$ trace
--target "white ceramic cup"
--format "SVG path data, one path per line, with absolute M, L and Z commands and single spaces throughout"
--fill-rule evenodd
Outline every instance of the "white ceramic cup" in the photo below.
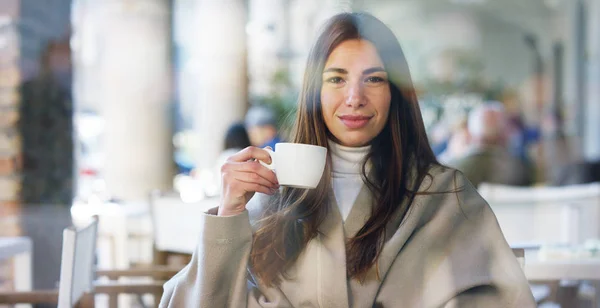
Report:
M 270 155 L 272 161 L 271 165 L 261 162 L 261 164 L 274 171 L 280 185 L 295 188 L 312 189 L 316 188 L 322 176 L 325 167 L 327 150 L 325 147 L 295 143 L 276 143 L 274 152 L 269 149 L 265 149 Z

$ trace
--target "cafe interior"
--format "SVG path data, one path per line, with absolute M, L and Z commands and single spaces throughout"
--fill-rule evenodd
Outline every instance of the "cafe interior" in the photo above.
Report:
M 242 149 L 224 142 L 234 126 L 247 128 L 249 146 L 264 144 L 264 134 L 272 133 L 282 141 L 288 140 L 309 50 L 323 21 L 339 12 L 368 12 L 388 25 L 400 41 L 410 68 L 430 144 L 439 162 L 464 172 L 490 206 L 507 241 L 515 253 L 539 307 L 600 307 L 600 0 L 90 0 L 0 0 L 0 307 L 55 307 L 60 302 L 68 308 L 78 302 L 81 307 L 157 307 L 165 282 L 189 262 L 199 240 L 198 216 L 221 203 L 220 168 L 227 156 Z M 505 119 L 499 132 L 505 141 L 497 147 L 522 165 L 505 164 L 497 177 L 481 177 L 476 173 L 493 162 L 479 162 L 481 167 L 462 170 L 478 131 L 473 131 L 474 111 L 485 105 L 500 109 Z M 271 118 L 270 128 L 254 134 L 250 126 L 253 116 Z M 508 177 L 520 177 L 518 181 L 497 180 Z

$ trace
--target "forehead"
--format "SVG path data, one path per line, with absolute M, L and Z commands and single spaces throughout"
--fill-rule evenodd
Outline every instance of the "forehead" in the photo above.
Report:
M 347 40 L 336 46 L 327 59 L 325 67 L 338 66 L 384 66 L 375 46 L 370 42 L 366 40 L 356 39 Z

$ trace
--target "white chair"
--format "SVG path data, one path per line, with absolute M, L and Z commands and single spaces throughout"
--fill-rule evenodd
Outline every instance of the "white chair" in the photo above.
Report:
M 154 237 L 154 245 L 155 251 L 161 253 L 191 255 L 194 251 L 198 242 L 200 231 L 200 227 L 197 222 L 200 216 L 211 208 L 218 206 L 220 197 L 212 197 L 189 203 L 184 202 L 177 193 L 165 193 L 158 191 L 154 191 L 150 196 L 150 209 L 152 218 Z
M 95 215 L 99 216 L 98 237 L 97 246 L 99 250 L 97 267 L 101 269 L 129 269 L 133 263 L 151 264 L 151 248 L 152 238 L 151 221 L 147 202 L 133 202 L 119 203 L 99 200 L 93 201 L 76 200 L 71 207 L 71 216 L 75 226 L 85 225 L 90 218 Z
M 98 217 L 94 216 L 91 223 L 82 228 L 68 227 L 63 232 L 63 241 L 58 300 L 58 308 L 63 308 L 74 307 L 84 295 L 93 291 L 93 285 L 95 268 L 94 263 L 95 259 L 96 243 L 98 228 Z
M 479 186 L 478 191 L 491 207 L 507 240 L 512 246 L 516 245 L 575 244 L 581 244 L 587 239 L 600 237 L 600 183 L 587 184 L 558 187 L 516 187 L 483 183 Z
M 108 306 L 112 308 L 120 307 L 118 300 L 120 294 L 132 294 L 136 295 L 149 294 L 154 295 L 154 305 L 157 306 L 162 294 L 162 286 L 165 281 L 176 274 L 177 270 L 165 268 L 144 268 L 109 270 L 102 270 L 96 271 L 94 263 L 98 230 L 98 216 L 93 216 L 93 220 L 88 226 L 78 229 L 73 227 L 65 229 L 63 235 L 63 246 L 61 264 L 61 272 L 58 301 L 58 308 L 73 307 L 85 294 L 89 294 L 90 299 L 80 306 L 85 307 L 94 307 L 94 295 L 103 294 L 108 296 Z M 141 279 L 131 280 L 133 277 L 150 279 Z M 96 277 L 106 279 L 96 281 Z M 128 280 L 119 280 L 124 277 Z
M 79 228 L 71 227 L 64 229 L 59 288 L 58 290 L 52 290 L 21 292 L 0 292 L 0 305 L 5 304 L 57 304 L 57 308 L 86 307 L 94 307 L 94 295 L 99 294 L 109 295 L 109 307 L 117 307 L 117 299 L 120 294 L 152 294 L 155 298 L 154 304 L 157 305 L 162 293 L 163 282 L 176 274 L 177 270 L 165 268 L 141 268 L 122 270 L 111 270 L 95 271 L 95 262 L 96 246 L 98 227 L 98 217 L 94 216 L 89 224 Z M 141 282 L 130 282 L 116 281 L 122 277 L 149 277 L 153 280 Z M 108 278 L 104 281 L 96 280 L 96 277 Z
M 0 261 L 13 259 L 13 287 L 15 291 L 32 291 L 32 260 L 33 244 L 31 238 L 27 237 L 0 237 Z M 28 308 L 32 305 L 17 305 L 16 308 Z
M 93 289 L 94 265 L 95 250 L 98 221 L 98 217 L 93 217 L 92 221 L 86 226 L 78 229 L 73 227 L 66 228 L 63 232 L 63 236 L 59 290 L 51 290 L 37 291 L 0 293 L 0 304 L 25 304 L 56 303 L 58 308 L 70 308 L 78 305 L 83 306 L 89 306 L 88 299 L 83 295 L 90 294 Z

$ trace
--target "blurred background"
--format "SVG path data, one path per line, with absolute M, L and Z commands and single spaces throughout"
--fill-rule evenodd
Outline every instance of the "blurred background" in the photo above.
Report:
M 529 187 L 560 187 L 600 181 L 600 0 L 133 0 L 0 0 L 0 237 L 26 237 L 32 241 L 32 288 L 54 288 L 58 279 L 62 229 L 95 214 L 102 216 L 99 236 L 110 239 L 105 243 L 99 240 L 98 264 L 120 268 L 168 261 L 157 243 L 174 241 L 165 231 L 158 231 L 154 198 L 168 199 L 172 213 L 162 215 L 182 225 L 189 218 L 191 227 L 179 231 L 190 239 L 179 248 L 164 249 L 173 258 L 188 256 L 195 242 L 194 213 L 216 205 L 220 189 L 219 166 L 228 155 L 248 145 L 262 146 L 287 139 L 308 52 L 322 21 L 339 12 L 367 11 L 388 24 L 398 37 L 408 60 L 432 147 L 442 163 L 461 169 L 477 185 L 484 183 Z M 11 290 L 16 276 L 10 257 L 0 261 L 0 290 Z M 480 166 L 496 168 L 483 175 Z

